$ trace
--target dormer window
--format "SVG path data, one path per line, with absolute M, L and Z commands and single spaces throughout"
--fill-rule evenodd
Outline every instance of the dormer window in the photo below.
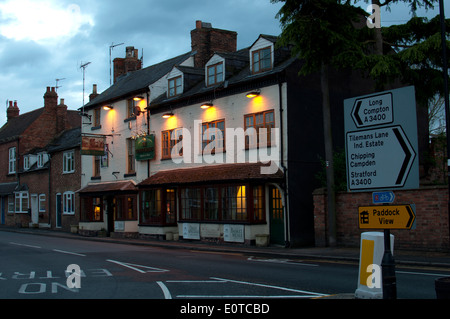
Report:
M 253 73 L 257 73 L 269 70 L 273 67 L 272 66 L 271 47 L 267 47 L 262 49 L 253 51 L 252 54 L 252 71 Z
M 207 67 L 207 85 L 210 86 L 219 83 L 223 81 L 223 62 L 221 62 Z
M 30 157 L 28 156 L 24 156 L 24 170 L 28 170 L 30 167 Z
M 172 97 L 178 95 L 182 93 L 182 80 L 181 76 L 179 76 L 168 80 L 168 97 Z
M 37 157 L 37 166 L 38 168 L 42 168 L 44 165 L 48 160 L 48 154 L 46 153 L 39 153 Z

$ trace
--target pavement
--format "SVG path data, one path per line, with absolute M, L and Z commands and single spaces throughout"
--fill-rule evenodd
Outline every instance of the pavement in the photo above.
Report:
M 184 249 L 204 251 L 209 251 L 235 253 L 240 253 L 257 257 L 312 260 L 316 260 L 359 263 L 360 251 L 358 247 L 313 247 L 287 248 L 279 246 L 275 246 L 261 247 L 239 244 L 219 243 L 208 243 L 190 240 L 174 240 L 170 241 L 166 240 L 125 238 L 105 237 L 90 237 L 72 233 L 48 229 L 32 228 L 14 228 L 1 225 L 0 231 L 5 231 L 25 233 L 37 235 L 50 236 L 82 240 L 100 241 L 113 243 L 152 246 L 158 247 Z M 416 251 L 394 250 L 394 257 L 396 266 L 409 266 L 445 268 L 450 269 L 450 251 L 443 252 L 433 251 Z

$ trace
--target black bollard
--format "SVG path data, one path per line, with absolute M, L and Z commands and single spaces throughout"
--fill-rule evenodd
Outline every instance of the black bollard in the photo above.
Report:
M 382 266 L 383 295 L 383 299 L 397 299 L 396 279 L 395 272 L 395 261 L 391 252 L 390 243 L 390 232 L 387 228 L 384 231 L 384 253 L 381 266 Z

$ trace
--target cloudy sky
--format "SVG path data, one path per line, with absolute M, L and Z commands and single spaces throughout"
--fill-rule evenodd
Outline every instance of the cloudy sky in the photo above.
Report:
M 112 49 L 112 59 L 125 56 L 125 46 L 133 46 L 139 50 L 139 56 L 143 53 L 144 67 L 154 64 L 191 50 L 190 31 L 195 28 L 195 20 L 209 22 L 216 28 L 231 30 L 238 32 L 238 49 L 251 45 L 260 34 L 279 35 L 281 31 L 276 15 L 281 6 L 266 0 L 119 0 L 0 0 L 0 127 L 6 122 L 6 109 L 8 100 L 17 100 L 21 114 L 43 106 L 43 96 L 47 86 L 56 86 L 58 78 L 58 98 L 63 98 L 70 109 L 76 110 L 83 105 L 83 74 L 81 65 L 90 62 L 85 69 L 85 90 L 84 99 L 86 104 L 94 83 L 98 85 L 99 93 L 108 88 L 110 81 L 110 45 L 115 44 L 123 44 Z M 402 23 L 411 18 L 406 6 L 398 6 L 389 12 L 382 11 L 382 25 Z M 434 12 L 420 11 L 418 16 L 434 17 L 440 11 L 436 8 Z M 447 4 L 445 16 L 449 17 L 449 9 Z M 368 6 L 361 0 L 361 7 Z

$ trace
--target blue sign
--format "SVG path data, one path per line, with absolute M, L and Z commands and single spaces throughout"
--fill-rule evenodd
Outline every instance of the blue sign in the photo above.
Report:
M 395 196 L 393 192 L 391 191 L 386 191 L 382 192 L 374 192 L 372 193 L 373 201 L 374 204 L 391 203 L 393 203 Z

